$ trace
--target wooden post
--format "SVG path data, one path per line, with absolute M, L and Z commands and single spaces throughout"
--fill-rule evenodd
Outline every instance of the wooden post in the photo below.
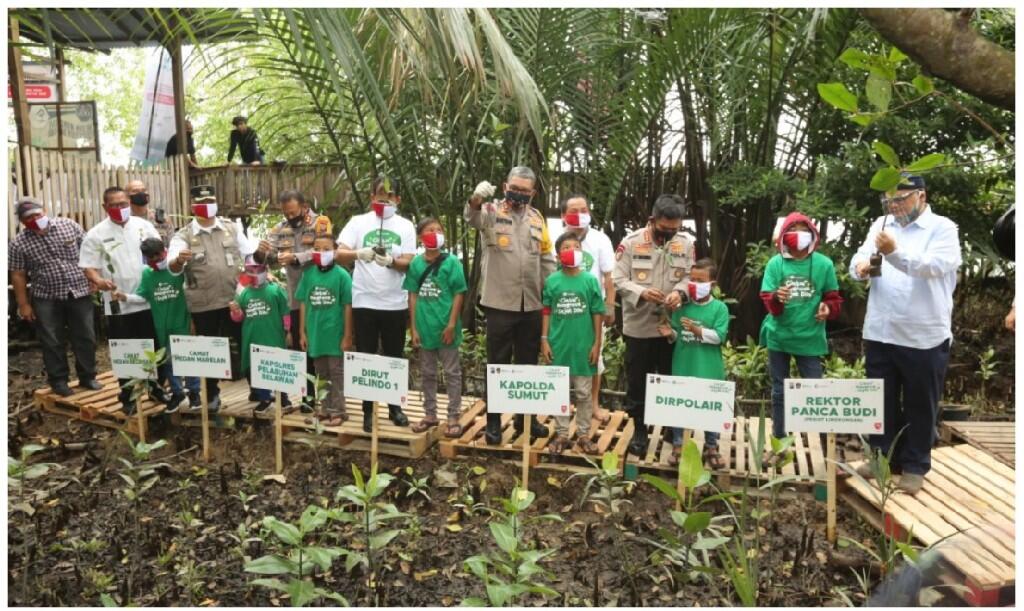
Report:
M 275 454 L 276 474 L 283 474 L 282 436 L 283 432 L 282 427 L 282 407 L 281 394 L 279 391 L 275 391 Z
M 522 481 L 521 494 L 525 495 L 528 490 L 529 478 L 530 456 L 530 451 L 531 445 L 530 440 L 531 436 L 530 433 L 532 425 L 532 414 L 524 414 L 523 445 Z
M 21 53 L 19 44 L 19 22 L 12 14 L 9 18 L 9 31 L 8 54 L 9 77 L 12 96 L 12 102 L 17 136 L 23 167 L 30 167 L 25 155 L 31 144 L 31 136 L 30 121 L 25 94 L 25 85 Z M 18 177 L 21 194 L 26 195 L 32 194 L 29 186 L 31 174 L 26 172 L 26 175 Z
M 676 507 L 677 511 L 682 511 L 682 502 L 685 497 L 686 489 L 682 480 L 680 467 L 682 463 L 682 456 L 680 456 L 680 460 L 677 466 L 677 491 L 680 497 Z M 683 433 L 682 448 L 685 449 L 692 437 L 692 431 L 689 429 L 684 429 Z
M 826 470 L 827 478 L 827 540 L 831 543 L 835 543 L 837 538 L 836 529 L 837 514 L 836 487 L 836 452 L 835 433 L 827 433 L 827 440 Z
M 66 84 L 64 51 L 62 47 L 56 47 L 55 59 L 58 83 L 57 88 L 57 102 L 66 102 Z
M 203 452 L 203 461 L 210 461 L 209 434 L 209 423 L 208 400 L 206 381 L 205 378 L 199 378 L 201 402 L 201 418 L 202 430 Z
M 170 55 L 172 67 L 172 80 L 174 92 L 174 103 L 177 149 L 178 154 L 188 156 L 188 138 L 185 125 L 185 100 L 184 81 L 181 38 L 177 36 L 168 44 L 167 49 Z
M 371 469 L 376 469 L 378 462 L 379 436 L 378 423 L 377 403 L 375 400 L 372 404 L 371 413 L 372 422 L 371 435 Z
M 136 406 L 137 424 L 139 432 L 139 438 L 141 442 L 146 443 L 146 420 L 143 414 L 141 395 L 136 401 Z

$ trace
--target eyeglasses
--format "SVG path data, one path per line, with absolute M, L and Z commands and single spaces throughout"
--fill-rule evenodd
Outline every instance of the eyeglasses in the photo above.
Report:
M 530 194 L 534 191 L 531 189 L 526 189 L 510 185 L 507 189 L 517 193 L 526 194 Z
M 915 190 L 910 192 L 903 196 L 889 198 L 884 195 L 880 197 L 881 204 L 886 205 L 901 204 L 913 195 L 917 194 L 921 190 Z

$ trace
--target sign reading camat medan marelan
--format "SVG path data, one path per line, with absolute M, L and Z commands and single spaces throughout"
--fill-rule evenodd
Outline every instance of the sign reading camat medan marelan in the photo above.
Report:
M 228 338 L 220 337 L 192 336 L 170 335 L 172 372 L 177 376 L 227 379 L 231 378 L 230 344 Z
M 487 369 L 487 386 L 488 412 L 499 413 L 567 416 L 570 412 L 569 369 L 565 367 L 501 364 L 488 364 Z
M 785 426 L 788 432 L 807 432 L 881 435 L 884 431 L 884 402 L 883 379 L 785 379 L 784 387 Z

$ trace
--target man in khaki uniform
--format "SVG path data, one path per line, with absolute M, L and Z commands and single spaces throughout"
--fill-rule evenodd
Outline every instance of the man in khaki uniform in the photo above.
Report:
M 206 185 L 191 188 L 193 220 L 180 229 L 172 239 L 168 251 L 169 270 L 175 273 L 185 272 L 185 295 L 196 335 L 231 338 L 232 347 L 232 376 L 240 376 L 241 326 L 231 320 L 229 304 L 235 297 L 235 289 L 244 264 L 245 256 L 252 253 L 247 239 L 238 225 L 229 219 L 217 216 L 217 203 L 214 187 Z M 220 406 L 219 387 L 217 379 L 207 377 L 208 409 L 215 412 Z M 200 405 L 198 393 L 189 391 L 190 409 L 198 409 Z
M 529 167 L 513 167 L 503 186 L 503 198 L 483 203 L 495 193 L 494 186 L 485 181 L 479 184 L 464 209 L 464 217 L 468 223 L 479 231 L 482 246 L 481 305 L 485 311 L 488 363 L 499 364 L 515 364 L 537 365 L 540 346 L 541 324 L 541 298 L 544 281 L 555 269 L 552 243 L 544 216 L 530 204 L 535 194 L 536 176 Z M 485 439 L 489 445 L 501 442 L 500 415 L 488 413 Z M 541 438 L 550 435 L 547 428 L 532 418 L 531 437 Z M 515 430 L 520 433 L 524 427 L 522 415 L 516 415 Z
M 628 450 L 639 457 L 646 452 L 648 437 L 645 421 L 646 375 L 650 373 L 671 374 L 673 346 L 657 331 L 658 324 L 667 324 L 672 311 L 688 299 L 686 287 L 695 255 L 693 242 L 679 231 L 684 211 L 684 203 L 678 195 L 664 194 L 656 199 L 648 225 L 626 236 L 616 250 L 616 263 L 612 276 L 615 287 L 622 299 L 624 336 L 626 345 L 625 364 L 627 381 L 626 410 L 635 420 L 634 435 Z

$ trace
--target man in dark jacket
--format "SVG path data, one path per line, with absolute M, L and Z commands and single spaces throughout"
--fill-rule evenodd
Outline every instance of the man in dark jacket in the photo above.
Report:
M 230 145 L 227 161 L 231 163 L 237 147 L 241 156 L 242 164 L 253 165 L 261 165 L 265 163 L 264 152 L 261 148 L 256 132 L 248 126 L 246 116 L 236 116 L 231 123 L 236 127 L 232 131 L 230 137 Z
M 187 141 L 187 155 L 190 166 L 194 168 L 199 167 L 195 157 L 196 151 L 195 144 L 193 138 L 193 127 L 190 121 L 185 122 Z M 165 150 L 165 157 L 171 157 L 180 153 L 177 143 L 177 134 L 173 134 L 168 141 Z

